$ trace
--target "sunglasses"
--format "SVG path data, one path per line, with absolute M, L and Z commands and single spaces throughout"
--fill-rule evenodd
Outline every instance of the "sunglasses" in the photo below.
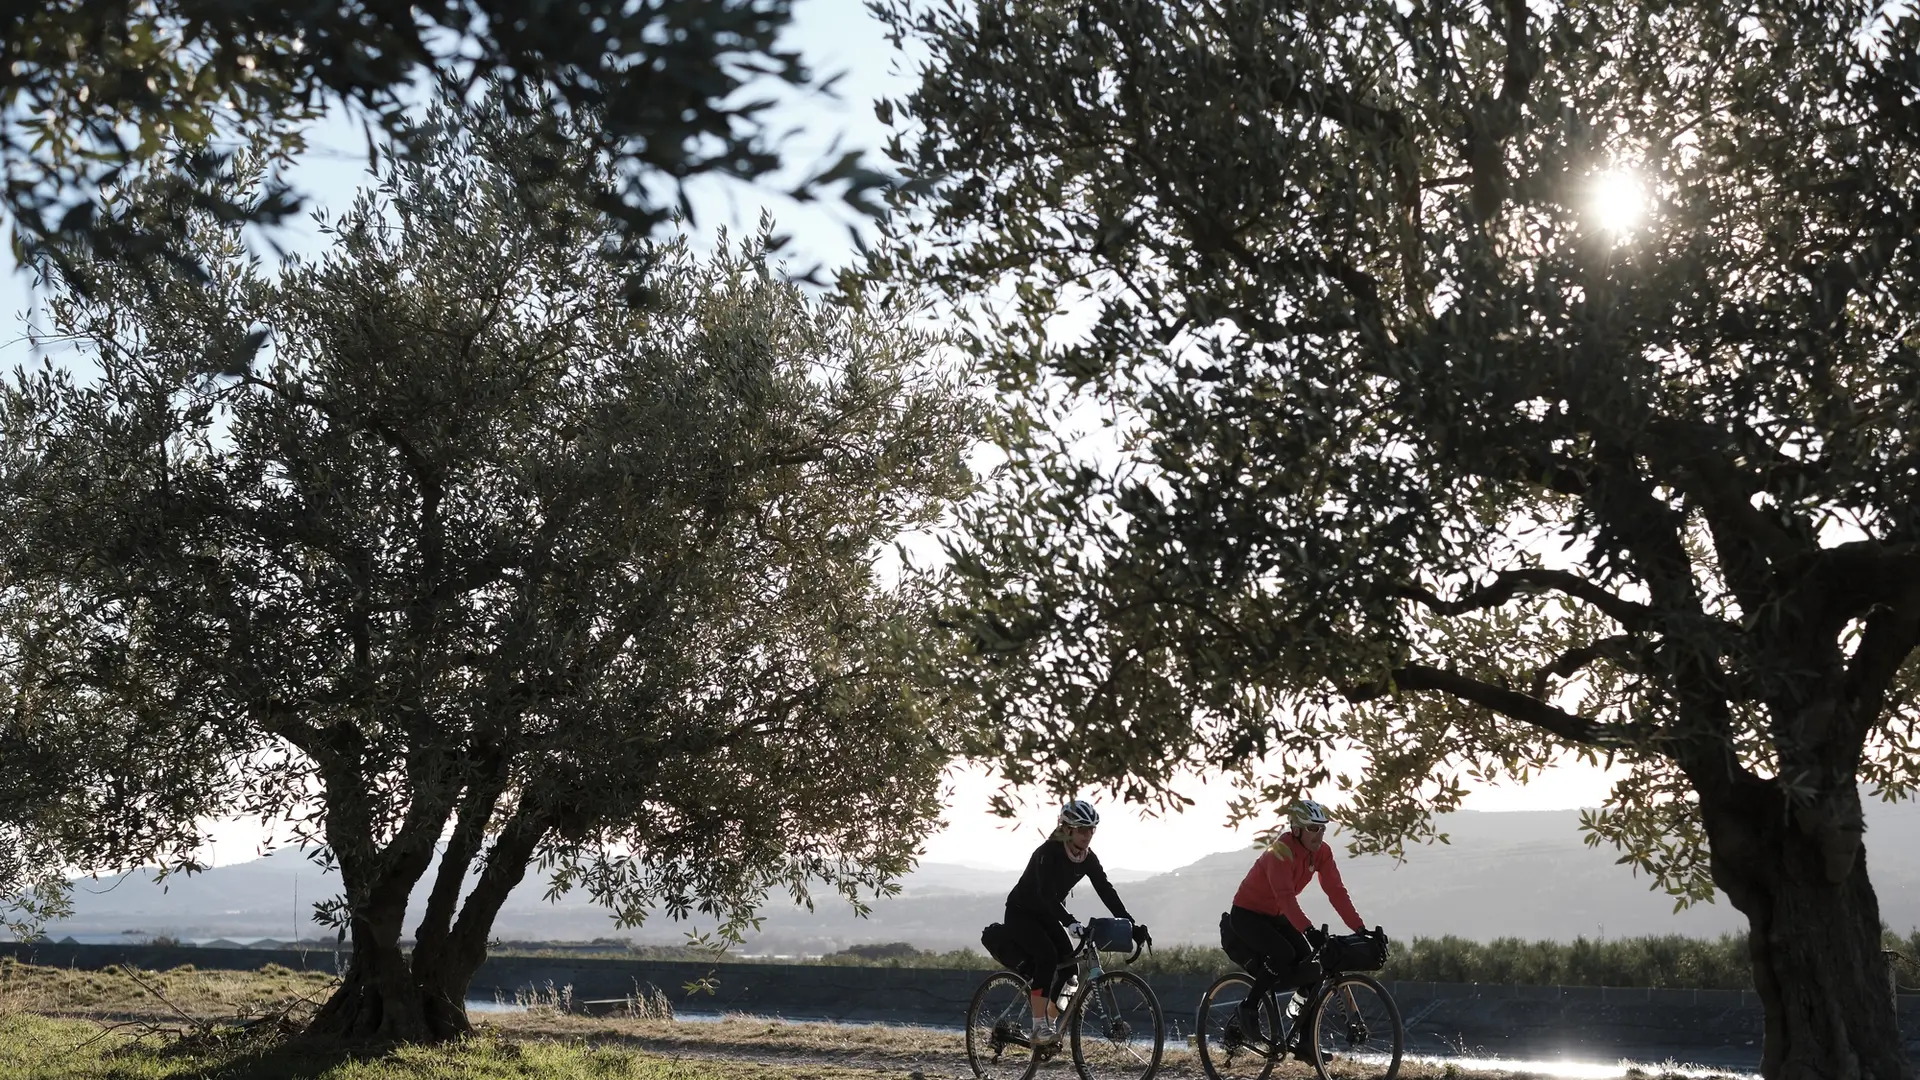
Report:
M 1326 825 L 1310 825 L 1302 827 L 1302 831 L 1316 833 L 1324 832 Z

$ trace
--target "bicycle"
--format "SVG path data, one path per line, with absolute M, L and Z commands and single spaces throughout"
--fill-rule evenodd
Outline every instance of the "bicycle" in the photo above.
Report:
M 1165 1043 L 1165 1018 L 1157 998 L 1145 980 L 1133 972 L 1103 970 L 1098 946 L 1125 936 L 1134 948 L 1126 963 L 1132 964 L 1152 939 L 1131 943 L 1131 923 L 1115 919 L 1094 919 L 1088 924 L 1071 954 L 1058 968 L 1075 967 L 1078 983 L 1058 1014 L 1065 1036 L 1035 1048 L 1029 1032 L 1031 982 L 1016 972 L 1004 969 L 990 974 L 973 996 L 967 1012 L 966 1045 L 969 1063 L 979 1080 L 1026 1080 L 1065 1046 L 1069 1047 L 1081 1080 L 1151 1080 L 1160 1065 Z
M 1252 977 L 1241 971 L 1230 972 L 1214 982 L 1203 995 L 1196 1019 L 1196 1040 L 1204 1073 L 1213 1080 L 1266 1080 L 1278 1062 L 1289 1054 L 1312 1065 L 1320 1080 L 1331 1080 L 1329 1065 L 1336 1060 L 1343 1063 L 1342 1080 L 1396 1080 L 1405 1047 L 1405 1027 L 1396 1003 L 1381 982 L 1359 971 L 1341 971 L 1327 952 L 1330 943 L 1361 938 L 1329 939 L 1323 934 L 1310 959 L 1322 961 L 1322 975 L 1305 999 L 1292 987 L 1283 1005 L 1278 988 L 1266 994 L 1256 1010 L 1258 1031 L 1242 1031 L 1239 1008 L 1252 988 Z M 1385 935 L 1378 926 L 1367 936 L 1384 958 Z M 1295 1045 L 1292 1037 L 1298 1030 L 1304 1037 Z

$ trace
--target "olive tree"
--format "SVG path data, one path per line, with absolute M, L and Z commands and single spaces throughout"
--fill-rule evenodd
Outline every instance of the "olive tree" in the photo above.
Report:
M 941 712 L 900 659 L 923 610 L 914 586 L 887 581 L 877 560 L 903 531 L 927 525 L 971 479 L 960 458 L 975 426 L 971 393 L 903 314 L 843 309 L 808 298 L 767 263 L 764 237 L 701 256 L 677 241 L 652 254 L 647 306 L 624 303 L 624 271 L 604 256 L 620 227 L 569 183 L 523 184 L 534 157 L 607 181 L 615 162 L 490 100 L 462 114 L 443 106 L 351 211 L 328 223 L 329 250 L 269 277 L 249 258 L 232 221 L 199 215 L 186 237 L 209 276 L 136 274 L 119 261 L 75 262 L 86 287 L 55 281 L 52 323 L 99 373 L 21 372 L 6 393 L 0 634 L 18 661 L 5 673 L 25 740 L 99 723 L 152 758 L 151 776 L 106 774 L 143 796 L 165 797 L 199 770 L 220 811 L 293 823 L 337 864 L 345 890 L 315 913 L 351 935 L 351 967 L 312 1027 L 314 1034 L 425 1040 L 465 1031 L 464 994 L 506 895 L 538 863 L 557 892 L 581 887 L 630 925 L 654 910 L 742 927 L 771 891 L 808 903 L 821 889 L 855 903 L 892 889 L 939 813 Z M 437 858 L 424 911 L 406 904 Z M 51 763 L 96 749 L 45 745 Z M 116 212 L 149 211 L 135 191 Z
M 946 583 L 964 658 L 952 672 L 983 704 L 977 748 L 1018 780 L 1107 785 L 1152 801 L 1183 767 L 1267 770 L 1269 799 L 1317 785 L 1347 788 L 1360 846 L 1387 849 L 1434 834 L 1433 812 L 1458 805 L 1465 779 L 1525 778 L 1567 756 L 1610 764 L 1625 774 L 1585 827 L 1685 902 L 1722 896 L 1747 916 L 1769 1077 L 1911 1077 L 1893 1015 L 1861 799 L 1909 797 L 1919 776 L 1913 650 L 1920 641 L 1920 338 L 1920 22 L 1909 7 L 1849 2 L 1634 5 L 1284 0 L 1235 4 L 1094 0 L 952 6 L 899 1 L 885 15 L 922 64 L 916 89 L 884 106 L 910 179 L 877 277 L 938 283 L 970 318 L 972 346 L 1001 383 L 1007 476 L 968 516 Z M 1330 748 L 1364 747 L 1366 768 L 1343 777 Z M 1595 203 L 1625 190 L 1642 213 L 1631 222 Z
M 0 826 L 0 894 L 7 898 L 0 906 L 0 929 L 17 939 L 27 940 L 36 936 L 48 921 L 71 913 L 71 903 L 61 873 L 61 860 L 43 837 L 22 825 L 8 821 Z
M 17 254 L 58 257 L 75 240 L 115 253 L 188 255 L 169 243 L 172 227 L 193 207 L 272 222 L 299 208 L 300 194 L 276 185 L 269 197 L 233 202 L 223 190 L 181 181 L 167 219 L 134 221 L 101 214 L 101 192 L 173 148 L 199 173 L 218 170 L 222 143 L 263 141 L 285 156 L 304 149 L 307 127 L 329 111 L 348 115 L 409 148 L 407 115 L 422 83 L 471 87 L 488 80 L 508 82 L 553 114 L 595 113 L 596 125 L 571 129 L 631 167 L 605 176 L 597 202 L 637 240 L 685 203 L 678 186 L 706 174 L 762 181 L 783 165 L 780 140 L 769 135 L 762 115 L 778 86 L 813 94 L 827 89 L 778 38 L 792 20 L 791 0 L 583 0 L 562 4 L 508 0 L 414 3 L 368 0 L 329 4 L 219 0 L 48 0 L 10 6 L 0 19 L 0 215 L 11 220 Z M 798 196 L 833 195 L 863 206 L 876 180 L 851 155 L 799 165 L 791 190 Z

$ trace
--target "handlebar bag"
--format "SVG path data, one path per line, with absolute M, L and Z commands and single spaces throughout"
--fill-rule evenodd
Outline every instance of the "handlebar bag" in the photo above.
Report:
M 1091 918 L 1087 924 L 1087 929 L 1097 949 L 1108 952 L 1129 952 L 1135 947 L 1132 939 L 1133 925 L 1132 920 L 1112 918 Z
M 1321 954 L 1322 963 L 1326 969 L 1337 971 L 1375 971 L 1384 967 L 1386 960 L 1386 947 L 1383 941 L 1371 934 L 1365 933 L 1354 933 L 1329 938 Z

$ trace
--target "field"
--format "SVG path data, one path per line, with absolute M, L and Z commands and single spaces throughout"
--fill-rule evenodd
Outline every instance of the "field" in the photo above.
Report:
M 1752 989 L 1746 936 L 1730 934 L 1714 939 L 1669 935 L 1598 939 L 1579 938 L 1566 942 L 1502 938 L 1484 942 L 1449 936 L 1393 940 L 1387 966 L 1378 973 L 1382 979 L 1439 982 L 1700 989 Z M 993 969 L 997 964 L 977 950 L 931 951 L 897 943 L 862 947 L 809 960 L 785 962 L 847 966 Z M 531 942 L 512 943 L 498 955 L 623 958 L 725 962 L 734 958 L 691 949 L 623 944 L 619 939 L 604 939 L 602 950 Z M 1134 967 L 1143 974 L 1211 975 L 1234 966 L 1217 946 L 1171 945 L 1156 949 Z M 1904 988 L 1920 988 L 1920 929 L 1905 937 L 1887 931 L 1883 945 L 1894 954 L 1895 974 Z
M 478 1017 L 474 1037 L 450 1046 L 390 1049 L 331 1048 L 288 1042 L 284 1033 L 331 990 L 331 977 L 276 968 L 254 973 L 177 969 L 165 972 L 61 970 L 0 961 L 0 1080 L 453 1080 L 903 1080 L 958 1080 L 969 1075 L 959 1033 L 912 1027 L 798 1024 L 737 1015 L 714 1021 L 588 1018 L 544 1008 Z M 1468 1072 L 1444 1065 L 1410 1064 L 1400 1074 L 1411 1080 L 1523 1080 L 1524 1072 Z M 1185 1046 L 1170 1046 L 1163 1077 L 1186 1080 L 1202 1075 Z M 1274 1075 L 1294 1080 L 1312 1075 L 1304 1065 L 1287 1065 Z M 1066 1066 L 1044 1070 L 1044 1077 L 1068 1080 L 1073 1070 Z

